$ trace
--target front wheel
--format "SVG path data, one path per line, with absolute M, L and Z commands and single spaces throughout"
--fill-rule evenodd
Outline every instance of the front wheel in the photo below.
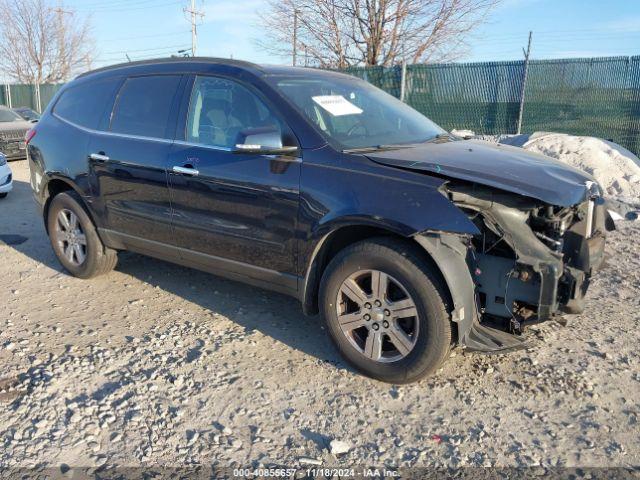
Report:
M 117 252 L 104 246 L 96 231 L 94 224 L 81 204 L 81 200 L 75 192 L 64 192 L 55 196 L 49 205 L 47 222 L 50 241 L 57 258 L 67 271 L 77 277 L 87 279 L 106 273 L 114 268 L 117 262 Z
M 321 305 L 330 336 L 348 362 L 368 376 L 390 383 L 408 383 L 416 381 L 435 371 L 447 356 L 451 342 L 451 325 L 446 298 L 435 271 L 413 246 L 400 240 L 382 238 L 357 243 L 341 251 L 329 264 L 322 278 L 320 293 Z

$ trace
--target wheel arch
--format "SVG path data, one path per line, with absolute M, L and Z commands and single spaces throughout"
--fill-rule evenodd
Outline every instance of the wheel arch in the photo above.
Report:
M 321 238 L 311 256 L 305 274 L 301 279 L 302 284 L 300 290 L 301 300 L 305 314 L 312 315 L 319 313 L 318 299 L 320 282 L 327 266 L 337 253 L 349 246 L 360 241 L 382 237 L 393 238 L 411 247 L 421 259 L 429 265 L 440 283 L 449 306 L 453 305 L 451 286 L 447 281 L 440 267 L 439 263 L 435 261 L 430 252 L 426 249 L 412 236 L 403 235 L 398 231 L 387 227 L 368 224 L 352 224 L 335 228 Z
M 46 184 L 43 190 L 44 195 L 43 210 L 42 208 L 44 226 L 47 233 L 49 234 L 47 221 L 50 205 L 54 197 L 61 193 L 71 191 L 77 194 L 81 201 L 82 206 L 93 223 L 96 225 L 95 219 L 85 200 L 83 193 L 70 179 L 55 176 L 51 178 Z

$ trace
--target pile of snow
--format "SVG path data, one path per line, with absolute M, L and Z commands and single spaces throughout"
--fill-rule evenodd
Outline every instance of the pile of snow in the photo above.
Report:
M 453 135 L 457 136 L 464 139 L 475 138 L 475 132 L 470 130 L 464 129 L 454 129 L 449 132 Z
M 524 149 L 552 157 L 588 173 L 596 179 L 609 197 L 632 203 L 640 202 L 640 160 L 633 153 L 614 143 L 596 138 L 553 133 L 535 133 L 522 145 Z

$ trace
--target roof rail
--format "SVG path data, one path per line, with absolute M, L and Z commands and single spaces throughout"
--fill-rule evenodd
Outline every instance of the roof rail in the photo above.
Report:
M 196 63 L 204 63 L 235 66 L 248 68 L 261 69 L 259 65 L 246 61 L 222 58 L 210 57 L 167 57 L 163 58 L 149 59 L 122 63 L 111 65 L 88 71 L 77 76 L 76 78 L 81 78 L 96 73 L 128 67 L 143 65 L 152 65 L 170 63 L 181 63 L 185 62 Z

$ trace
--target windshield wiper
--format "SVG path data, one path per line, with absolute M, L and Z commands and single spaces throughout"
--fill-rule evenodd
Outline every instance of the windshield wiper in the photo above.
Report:
M 446 133 L 441 133 L 436 135 L 432 138 L 426 141 L 425 143 L 432 142 L 436 142 L 442 140 L 448 139 L 449 140 L 458 140 L 458 137 L 455 136 L 449 133 L 445 132 Z
M 344 153 L 363 153 L 389 150 L 406 148 L 410 148 L 416 144 L 382 144 L 380 145 L 369 146 L 363 147 L 359 147 L 348 149 L 341 150 Z

